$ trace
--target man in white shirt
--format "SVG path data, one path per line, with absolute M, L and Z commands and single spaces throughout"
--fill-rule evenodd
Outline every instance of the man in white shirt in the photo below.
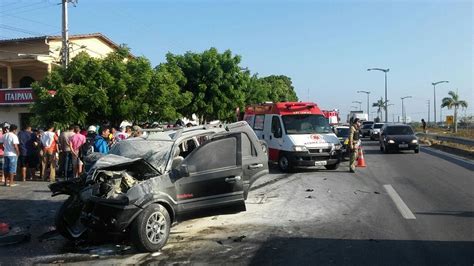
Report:
M 9 132 L 3 135 L 3 139 L 4 161 L 3 169 L 5 176 L 5 186 L 14 186 L 14 177 L 16 173 L 17 169 L 17 159 L 20 153 L 19 148 L 19 140 L 16 134 L 17 130 L 17 125 L 11 124 Z

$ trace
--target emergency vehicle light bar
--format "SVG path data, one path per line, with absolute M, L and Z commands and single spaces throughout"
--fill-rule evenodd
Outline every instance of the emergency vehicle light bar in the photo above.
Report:
M 286 108 L 289 109 L 292 107 L 307 107 L 309 109 L 316 107 L 316 105 L 315 104 L 301 103 L 290 103 L 292 104 L 288 103 L 290 104 L 285 104 Z

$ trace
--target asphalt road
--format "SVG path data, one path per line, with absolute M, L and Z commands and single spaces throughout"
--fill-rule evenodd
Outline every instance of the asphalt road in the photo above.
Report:
M 249 195 L 246 212 L 221 214 L 210 212 L 190 217 L 174 226 L 168 243 L 162 251 L 155 253 L 135 253 L 128 243 L 106 240 L 99 243 L 72 243 L 54 235 L 40 242 L 37 237 L 52 229 L 54 213 L 62 199 L 51 199 L 44 183 L 29 183 L 13 188 L 0 188 L 0 222 L 6 221 L 28 229 L 32 236 L 30 241 L 18 245 L 0 247 L 0 263 L 33 263 L 110 264 L 123 263 L 192 264 L 309 265 L 474 265 L 474 164 L 424 148 L 419 154 L 408 152 L 385 154 L 380 153 L 376 142 L 366 142 L 364 144 L 365 157 L 368 168 L 358 168 L 355 174 L 348 173 L 347 163 L 343 163 L 337 171 L 315 170 L 305 170 L 297 173 L 283 174 L 276 170 L 257 181 Z

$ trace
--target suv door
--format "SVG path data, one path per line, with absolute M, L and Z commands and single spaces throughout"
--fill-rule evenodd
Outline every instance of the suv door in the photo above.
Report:
M 189 176 L 179 178 L 175 183 L 179 211 L 189 211 L 202 208 L 240 203 L 244 203 L 243 182 L 242 177 L 241 134 L 232 133 L 217 137 L 205 143 L 196 149 L 183 161 L 182 165 L 188 168 Z
M 267 148 L 264 140 L 259 140 L 254 131 L 244 122 L 239 122 L 228 125 L 227 129 L 231 132 L 233 132 L 241 134 L 241 149 L 242 163 L 243 177 L 244 195 L 246 199 L 250 187 L 257 179 L 269 173 L 268 166 L 268 159 Z

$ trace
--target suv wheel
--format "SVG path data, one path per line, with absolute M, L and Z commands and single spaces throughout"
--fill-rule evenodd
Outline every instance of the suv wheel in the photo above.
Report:
M 156 251 L 162 248 L 166 243 L 170 234 L 171 220 L 168 211 L 161 204 L 151 204 L 143 210 L 133 222 L 131 228 L 131 238 L 136 248 L 141 251 L 150 252 Z

